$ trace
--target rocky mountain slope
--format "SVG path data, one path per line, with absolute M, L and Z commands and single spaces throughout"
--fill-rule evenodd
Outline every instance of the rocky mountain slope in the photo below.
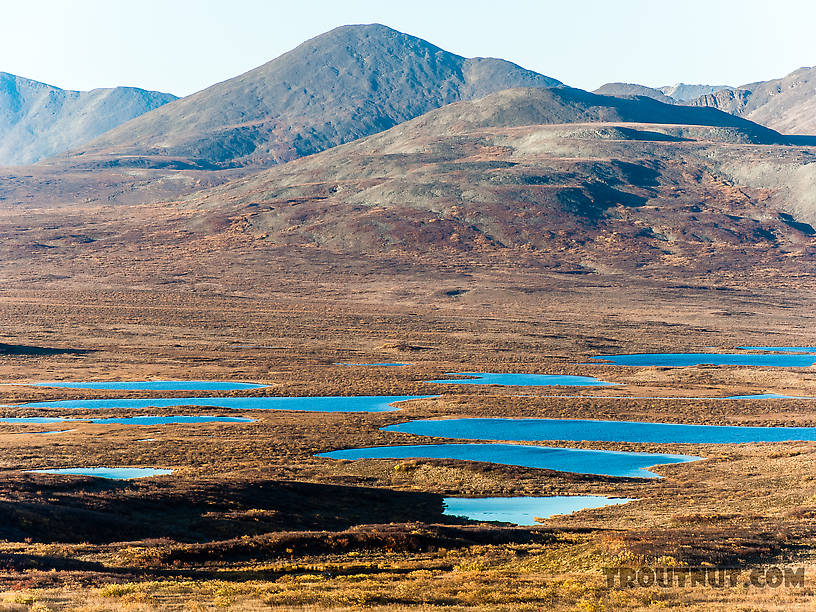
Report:
M 500 59 L 462 57 L 443 50 L 423 40 L 376 24 L 341 27 L 308 41 L 289 52 L 249 72 L 172 103 L 118 127 L 78 150 L 81 154 L 112 157 L 131 155 L 184 158 L 205 167 L 278 164 L 384 130 L 444 105 L 461 100 L 469 100 L 512 87 L 559 87 L 561 82 Z
M 688 103 L 694 106 L 705 106 L 715 108 L 744 117 L 786 134 L 803 134 L 816 135 L 816 67 L 799 69 L 780 79 L 744 85 L 734 90 L 721 91 L 702 96 Z
M 659 87 L 658 91 L 675 100 L 681 102 L 686 102 L 697 98 L 704 95 L 724 90 L 734 89 L 726 85 L 715 85 L 695 84 L 677 83 L 679 84 Z
M 634 278 L 679 279 L 760 275 L 789 279 L 808 272 L 816 247 L 813 148 L 789 144 L 776 132 L 714 109 L 667 105 L 649 99 L 604 97 L 568 88 L 528 88 L 502 91 L 476 100 L 451 104 L 372 136 L 267 169 L 202 170 L 169 164 L 165 168 L 79 167 L 67 170 L 54 161 L 0 179 L 6 215 L 0 222 L 0 268 L 8 279 L 103 279 L 109 286 L 191 282 L 204 291 L 223 286 L 225 272 L 243 287 L 272 282 L 275 272 L 301 270 L 322 274 L 340 269 L 358 279 L 375 270 L 393 279 L 409 268 L 434 278 L 445 269 L 542 270 L 566 275 L 621 275 L 622 283 Z
M 131 119 L 176 99 L 174 95 L 128 87 L 122 87 L 84 91 L 69 91 L 0 71 L 0 165 L 24 165 L 72 149 Z
M 733 89 L 727 86 L 695 85 L 681 83 L 671 86 L 666 86 L 655 88 L 633 83 L 612 82 L 604 85 L 593 92 L 602 95 L 608 95 L 625 97 L 630 96 L 646 96 L 668 104 L 683 103 L 696 99 L 701 96 L 719 91 Z
M 187 198 L 181 208 L 190 212 L 186 231 L 222 234 L 271 246 L 326 249 L 346 253 L 404 252 L 436 257 L 457 253 L 521 253 L 552 266 L 591 270 L 654 266 L 696 266 L 706 257 L 706 265 L 719 266 L 736 254 L 764 257 L 788 244 L 810 243 L 812 231 L 806 224 L 792 225 L 771 207 L 769 194 L 758 189 L 741 189 L 719 173 L 720 162 L 711 163 L 712 150 L 749 157 L 768 148 L 753 145 L 764 134 L 774 143 L 773 133 L 723 113 L 695 115 L 696 109 L 637 99 L 606 98 L 567 88 L 556 90 L 519 89 L 496 93 L 483 99 L 450 105 L 374 136 L 230 182 Z

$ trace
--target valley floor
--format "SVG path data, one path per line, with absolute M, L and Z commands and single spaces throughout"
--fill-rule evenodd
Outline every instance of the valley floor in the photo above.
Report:
M 313 456 L 337 448 L 439 441 L 378 429 L 405 420 L 453 415 L 622 419 L 707 424 L 816 425 L 815 400 L 685 400 L 665 398 L 770 393 L 816 396 L 814 368 L 711 367 L 665 368 L 586 364 L 594 354 L 728 350 L 745 345 L 816 345 L 812 306 L 816 286 L 808 280 L 741 275 L 666 278 L 556 273 L 529 268 L 500 273 L 489 266 L 406 267 L 395 276 L 375 269 L 354 275 L 338 263 L 332 272 L 301 268 L 227 280 L 218 288 L 145 276 L 137 283 L 88 284 L 55 274 L 31 284 L 8 280 L 0 289 L 0 416 L 58 416 L 64 410 L 10 407 L 23 402 L 89 397 L 151 397 L 151 392 L 91 391 L 26 386 L 20 383 L 50 380 L 205 379 L 259 381 L 270 387 L 226 395 L 443 395 L 406 404 L 397 412 L 351 414 L 168 408 L 150 413 L 249 416 L 256 422 L 144 426 L 72 423 L 68 433 L 34 436 L 32 426 L 3 424 L 0 436 L 0 585 L 3 609 L 129 610 L 381 608 L 632 610 L 653 608 L 807 610 L 816 603 L 816 527 L 816 442 L 729 445 L 586 443 L 553 445 L 701 455 L 705 461 L 657 467 L 661 480 L 601 477 L 447 460 L 388 460 L 336 461 Z M 558 495 L 582 493 L 626 496 L 639 501 L 546 520 L 534 528 L 471 523 L 442 514 L 442 496 Z M 583 389 L 441 386 L 422 382 L 456 370 L 590 375 L 623 384 L 615 387 Z M 738 569 L 735 587 L 607 585 L 606 568 L 695 568 L 708 566 Z M 174 468 L 174 476 L 124 482 L 28 473 L 24 470 L 70 465 Z M 752 569 L 805 568 L 805 586 L 757 587 L 749 583 Z M 352 367 L 335 362 L 407 362 L 406 367 Z M 131 416 L 140 411 L 116 409 L 99 416 Z

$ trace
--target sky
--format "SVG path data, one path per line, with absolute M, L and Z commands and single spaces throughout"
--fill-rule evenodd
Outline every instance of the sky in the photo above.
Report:
M 378 22 L 427 40 L 460 55 L 501 57 L 579 88 L 593 90 L 605 82 L 620 81 L 656 86 L 680 82 L 735 85 L 781 77 L 799 67 L 816 65 L 816 3 L 812 0 L 412 0 L 405 2 L 362 0 L 277 1 L 273 0 L 0 0 L 0 70 L 71 90 L 126 85 L 186 95 L 259 66 L 312 37 L 343 24 Z

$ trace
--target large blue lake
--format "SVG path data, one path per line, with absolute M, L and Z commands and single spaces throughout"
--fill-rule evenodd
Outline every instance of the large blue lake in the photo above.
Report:
M 0 418 L 0 423 L 15 424 L 40 424 L 74 422 L 89 422 L 97 424 L 121 424 L 144 425 L 156 425 L 218 422 L 227 423 L 241 423 L 254 422 L 254 419 L 241 417 L 226 417 L 202 415 L 192 416 L 137 416 L 131 417 L 89 418 L 45 417 L 26 417 Z
M 422 459 L 426 458 L 466 460 L 587 474 L 626 477 L 649 478 L 661 478 L 658 474 L 651 472 L 645 468 L 661 464 L 689 462 L 702 458 L 695 456 L 595 450 L 507 444 L 440 444 L 430 445 L 387 446 L 338 450 L 319 454 L 315 456 L 336 459 Z
M 26 408 L 43 408 L 84 409 L 88 410 L 121 408 L 126 409 L 135 409 L 190 406 L 205 407 L 219 407 L 238 410 L 274 410 L 336 412 L 375 412 L 394 411 L 400 409 L 390 404 L 409 400 L 433 398 L 438 396 L 344 396 L 326 397 L 208 397 L 160 398 L 70 400 L 35 402 L 5 407 Z
M 777 367 L 808 367 L 816 363 L 816 355 L 790 354 L 764 354 L 736 353 L 732 354 L 720 353 L 656 353 L 654 354 L 636 354 L 602 355 L 597 356 L 592 359 L 608 361 L 616 365 L 631 366 L 655 366 L 678 367 L 702 365 L 772 366 Z
M 90 476 L 108 479 L 121 480 L 126 480 L 172 474 L 173 470 L 168 469 L 146 468 L 69 468 L 26 470 L 30 473 L 59 474 L 57 475 L 75 475 Z
M 617 384 L 599 380 L 593 377 L 583 376 L 499 373 L 445 373 L 446 376 L 464 376 L 475 377 L 471 379 L 443 379 L 424 381 L 429 383 L 450 384 L 477 385 L 526 386 L 609 386 Z
M 33 386 L 79 389 L 108 390 L 157 390 L 174 391 L 201 390 L 199 391 L 242 390 L 262 388 L 268 386 L 263 384 L 220 381 L 203 381 L 199 380 L 185 381 L 122 381 L 100 382 L 67 382 L 63 381 L 34 383 Z
M 540 524 L 536 520 L 558 515 L 570 514 L 582 510 L 623 504 L 634 500 L 627 498 L 611 498 L 603 496 L 587 496 L 513 497 L 466 498 L 450 497 L 443 500 L 445 507 L 443 514 L 462 517 L 476 521 L 496 521 L 525 526 Z
M 550 441 L 592 441 L 658 443 L 739 443 L 793 441 L 816 441 L 816 427 L 770 427 L 714 426 L 623 421 L 544 419 L 485 418 L 461 418 L 457 419 L 420 420 L 384 427 L 383 430 L 437 437 L 477 440 Z

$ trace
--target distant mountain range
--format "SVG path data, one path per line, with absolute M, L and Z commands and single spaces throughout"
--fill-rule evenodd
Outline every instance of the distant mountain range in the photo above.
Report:
M 625 97 L 644 96 L 667 103 L 712 107 L 751 120 L 785 134 L 816 135 L 816 67 L 799 69 L 780 79 L 743 85 L 738 87 L 681 84 L 671 87 L 654 88 L 632 83 L 608 83 L 594 91 L 599 94 Z
M 488 258 L 530 256 L 539 264 L 581 273 L 608 270 L 732 268 L 783 264 L 789 254 L 816 249 L 813 147 L 816 139 L 792 139 L 750 119 L 774 102 L 788 109 L 809 104 L 806 76 L 773 86 L 765 84 L 710 93 L 688 103 L 674 98 L 706 90 L 704 86 L 677 86 L 660 90 L 631 85 L 602 87 L 609 95 L 586 92 L 502 60 L 460 57 L 422 40 L 376 24 L 335 29 L 250 72 L 142 114 L 71 151 L 31 166 L 0 171 L 0 204 L 20 217 L 0 229 L 6 261 L 46 254 L 54 262 L 98 261 L 104 268 L 138 244 L 139 255 L 174 265 L 174 256 L 231 258 L 258 271 L 285 261 L 288 249 L 378 258 L 383 252 L 438 257 L 476 253 Z M 57 212 L 38 213 L 48 220 L 35 225 L 25 211 L 40 210 L 45 202 Z
M 665 86 L 657 88 L 631 83 L 612 82 L 604 85 L 593 92 L 598 94 L 627 97 L 632 96 L 642 96 L 649 97 L 668 104 L 686 103 L 695 100 L 701 96 L 734 88 L 724 85 L 702 85 L 698 84 L 692 85 L 681 83 L 671 86 Z
M 378 24 L 343 26 L 308 41 L 289 52 L 249 72 L 178 100 L 173 95 L 124 87 L 77 93 L 0 72 L 0 165 L 26 164 L 61 153 L 74 163 L 94 165 L 219 168 L 266 167 L 312 154 L 386 129 L 453 102 L 476 99 L 500 90 L 523 87 L 562 88 L 562 82 L 500 59 L 460 57 L 423 40 Z M 816 68 L 800 69 L 783 79 L 736 87 L 680 84 L 655 88 L 625 83 L 608 83 L 594 93 L 625 98 L 651 98 L 668 105 L 715 108 L 788 134 L 816 134 Z M 563 121 L 577 121 L 581 113 L 593 114 L 589 108 Z M 616 110 L 633 112 L 632 106 Z M 656 106 L 643 110 L 656 113 Z
M 0 165 L 24 165 L 72 149 L 131 119 L 176 99 L 174 95 L 129 87 L 122 87 L 84 91 L 70 91 L 0 71 Z
M 731 91 L 721 91 L 705 95 L 688 103 L 697 106 L 707 106 L 720 109 L 762 124 L 787 134 L 816 134 L 816 67 L 807 67 L 799 69 L 780 79 L 744 85 Z
M 726 85 L 713 85 L 691 84 L 679 83 L 675 85 L 659 87 L 659 91 L 674 100 L 681 102 L 687 102 L 695 99 L 703 95 L 732 88 Z

